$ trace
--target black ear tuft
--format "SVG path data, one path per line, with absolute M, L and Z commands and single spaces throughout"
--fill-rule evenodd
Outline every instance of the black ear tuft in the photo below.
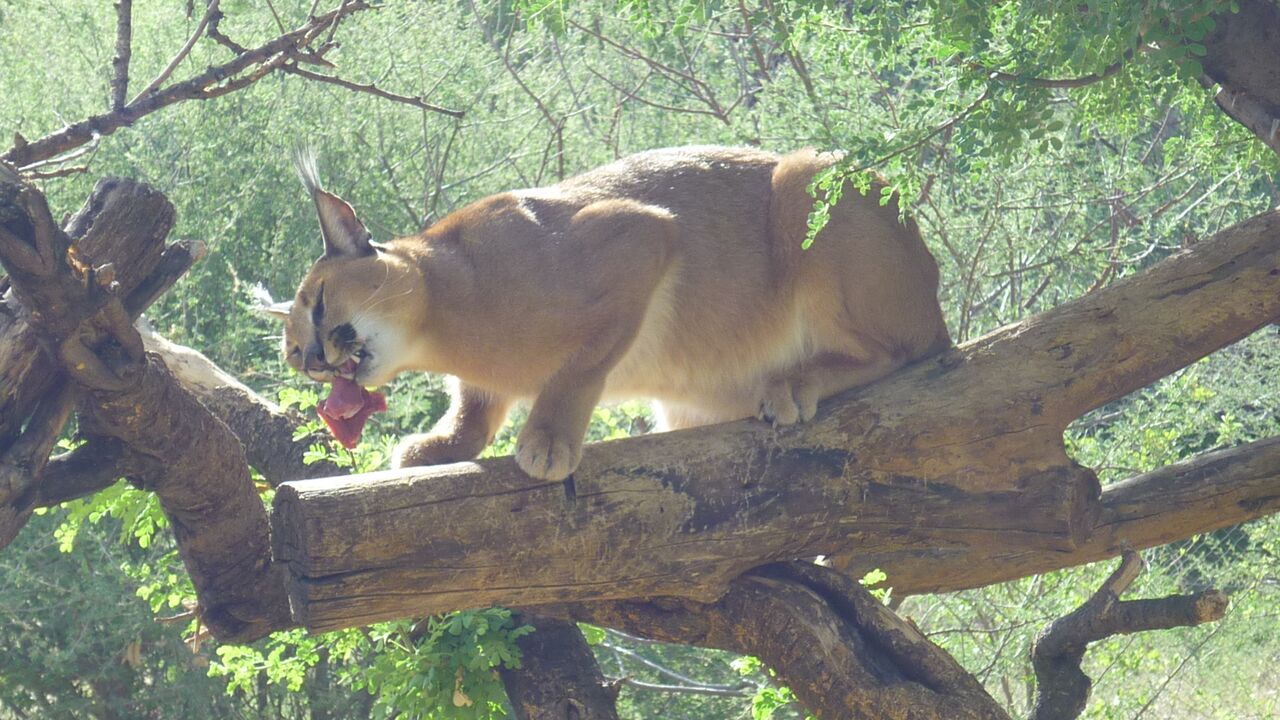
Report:
M 360 257 L 374 254 L 376 250 L 371 244 L 371 235 L 356 215 L 352 207 L 338 196 L 322 189 L 319 179 L 315 153 L 311 148 L 301 147 L 294 152 L 294 165 L 305 187 L 315 201 L 325 248 L 325 257 Z

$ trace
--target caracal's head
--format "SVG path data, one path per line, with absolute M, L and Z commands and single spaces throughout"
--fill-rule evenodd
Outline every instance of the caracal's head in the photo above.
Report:
M 346 377 L 365 387 L 375 387 L 389 382 L 398 372 L 412 366 L 421 317 L 425 310 L 425 291 L 418 271 L 410 259 L 374 241 L 349 204 L 319 186 L 313 154 L 300 153 L 296 159 L 298 170 L 317 207 L 325 253 L 308 271 L 291 302 L 274 305 L 267 312 L 284 320 L 282 352 L 288 365 L 319 382 L 331 382 L 335 376 Z

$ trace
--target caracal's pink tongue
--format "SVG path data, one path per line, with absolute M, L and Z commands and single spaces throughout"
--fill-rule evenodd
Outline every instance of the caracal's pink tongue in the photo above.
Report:
M 324 421 L 333 435 L 344 447 L 351 449 L 357 445 L 364 426 L 369 416 L 387 409 L 385 397 L 382 393 L 369 391 L 350 379 L 335 376 L 328 397 L 317 405 L 317 412 Z

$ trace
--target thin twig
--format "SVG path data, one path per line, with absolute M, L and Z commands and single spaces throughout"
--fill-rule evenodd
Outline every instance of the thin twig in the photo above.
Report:
M 0 158 L 24 168 L 84 144 L 97 137 L 107 135 L 132 124 L 142 117 L 175 103 L 195 99 L 210 99 L 241 88 L 263 76 L 263 72 L 251 72 L 248 76 L 230 80 L 250 69 L 265 64 L 277 68 L 318 35 L 354 12 L 370 9 L 371 5 L 363 0 L 342 3 L 338 9 L 313 19 L 298 29 L 273 39 L 220 65 L 213 66 L 183 82 L 152 91 L 145 97 L 141 97 L 120 110 L 93 116 L 63 128 L 36 141 L 13 147 L 4 153 Z M 212 34 L 215 18 L 208 21 Z
M 419 97 L 414 97 L 396 94 L 379 88 L 373 83 L 363 84 L 303 69 L 294 64 L 288 64 L 283 67 L 285 72 L 312 80 L 336 85 L 352 91 L 370 94 L 390 101 L 407 105 L 457 118 L 464 117 L 465 111 L 452 109 L 430 103 Z
M 876 167 L 897 156 L 911 151 L 920 147 L 941 133 L 959 124 L 975 111 L 987 100 L 991 97 L 992 88 L 989 84 L 981 95 L 959 113 L 945 122 L 929 131 L 926 135 L 910 143 L 890 151 L 867 163 L 853 169 L 850 174 L 856 174 Z
M 130 105 L 136 104 L 139 100 L 146 97 L 157 90 L 171 75 L 181 63 L 189 54 L 198 40 L 204 32 L 210 21 L 219 10 L 220 0 L 212 0 L 199 23 L 184 45 L 150 84 L 134 97 Z
M 129 69 L 131 58 L 131 37 L 132 33 L 131 14 L 132 0 L 117 0 L 115 5 L 117 13 L 117 35 L 115 53 L 112 63 L 114 72 L 111 83 L 112 98 L 111 107 L 114 111 L 123 108 L 126 99 L 129 80 Z
M 592 68 L 588 67 L 589 72 L 616 90 L 629 100 L 633 100 L 644 105 L 667 111 L 711 116 L 723 121 L 727 121 L 724 116 L 712 110 L 668 105 L 644 98 L 629 90 Z
M 508 72 L 516 83 L 532 100 L 546 121 L 552 127 L 552 137 L 557 147 L 557 173 L 560 180 L 564 179 L 565 169 L 563 130 L 566 118 L 554 116 L 543 101 L 524 81 L 511 63 L 509 57 L 512 42 L 509 40 L 500 56 L 503 63 Z
M 1123 67 L 1128 57 L 1113 63 L 1100 72 L 1072 78 L 1060 78 L 1056 79 L 1035 77 L 995 70 L 976 62 L 969 62 L 964 65 L 970 69 L 982 73 L 984 77 L 1006 83 L 1027 85 L 1043 88 L 1051 88 L 1068 89 L 1084 87 L 1100 82 L 1117 74 Z
M 272 1 L 273 0 L 266 0 L 266 3 L 277 25 L 278 29 L 281 34 L 285 34 L 287 31 L 282 21 L 280 16 L 276 10 Z
M 646 690 L 672 693 L 727 697 L 750 697 L 754 692 L 754 687 L 713 686 L 699 685 L 677 685 L 650 683 L 637 680 L 629 676 L 625 676 L 609 681 L 613 683 L 625 685 L 639 689 Z

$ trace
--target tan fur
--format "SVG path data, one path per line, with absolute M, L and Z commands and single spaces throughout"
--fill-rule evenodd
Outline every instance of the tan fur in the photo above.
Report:
M 364 255 L 333 251 L 313 266 L 301 286 L 286 324 L 285 351 L 293 366 L 303 370 L 301 346 L 342 322 L 354 322 L 358 345 L 342 348 L 326 340 L 310 374 L 323 381 L 359 347 L 368 352 L 354 379 L 374 387 L 407 370 L 448 373 L 460 379 L 451 410 L 429 434 L 406 437 L 397 452 L 397 465 L 449 462 L 475 457 L 492 439 L 513 400 L 532 400 L 531 415 L 517 442 L 517 462 L 532 476 L 558 481 L 577 466 L 591 409 L 601 401 L 640 396 L 656 399 L 664 427 L 677 428 L 756 416 L 784 425 L 813 418 L 818 401 L 845 389 L 876 380 L 908 362 L 941 350 L 950 343 L 937 300 L 938 271 L 913 222 L 900 222 L 896 206 L 879 206 L 878 187 L 867 198 L 850 189 L 811 249 L 800 249 L 812 200 L 805 190 L 813 175 L 834 160 L 807 150 L 783 156 L 751 149 L 690 147 L 642 152 L 549 187 L 501 193 L 465 207 L 416 236 L 397 239 Z M 319 333 L 311 324 L 311 311 L 323 282 L 325 307 Z

